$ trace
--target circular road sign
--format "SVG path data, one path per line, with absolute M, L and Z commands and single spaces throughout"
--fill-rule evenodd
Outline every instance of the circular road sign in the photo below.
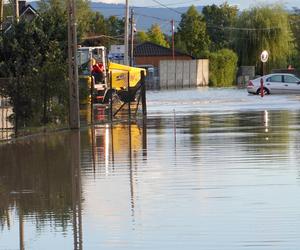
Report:
M 261 61 L 264 63 L 268 61 L 269 54 L 268 53 L 265 49 L 261 54 Z

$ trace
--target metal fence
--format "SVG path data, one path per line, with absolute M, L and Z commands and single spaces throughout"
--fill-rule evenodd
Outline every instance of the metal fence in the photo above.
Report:
M 12 115 L 12 108 L 9 104 L 9 102 L 7 98 L 4 98 L 0 96 L 0 141 L 6 140 L 10 139 L 13 133 L 13 126 L 10 122 L 8 117 Z

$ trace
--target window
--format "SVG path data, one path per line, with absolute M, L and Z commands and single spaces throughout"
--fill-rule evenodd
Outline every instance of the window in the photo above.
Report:
M 269 82 L 282 82 L 282 75 L 275 75 L 270 77 L 266 80 Z
M 284 75 L 284 82 L 287 83 L 298 83 L 299 81 L 300 80 L 292 76 L 288 75 Z

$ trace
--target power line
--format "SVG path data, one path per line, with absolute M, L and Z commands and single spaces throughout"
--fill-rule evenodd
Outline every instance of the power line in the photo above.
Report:
M 138 16 L 140 16 L 154 19 L 166 22 L 170 22 L 172 20 L 168 19 L 164 19 L 159 17 L 143 14 L 139 13 L 134 13 Z M 181 22 L 178 20 L 173 20 L 176 22 Z
M 228 27 L 224 26 L 211 26 L 207 25 L 206 27 L 208 28 L 224 30 L 231 30 L 248 31 L 266 31 L 280 29 L 279 27 L 260 28 L 246 28 L 238 27 L 226 26 Z
M 164 4 L 156 0 L 151 0 L 154 2 L 160 5 L 160 6 L 164 6 L 163 7 L 168 9 L 178 14 L 182 15 L 183 13 L 176 10 L 172 8 L 171 8 Z
M 171 6 L 177 5 L 196 2 L 200 1 L 199 2 L 201 1 L 202 3 L 202 0 L 191 0 L 193 1 L 184 1 L 173 3 L 168 4 L 168 6 L 173 5 Z M 144 8 L 154 8 L 162 5 L 160 3 L 159 5 L 145 6 L 142 7 Z
M 116 36 L 102 35 L 95 35 L 93 36 L 83 37 L 82 40 L 94 39 L 101 38 L 107 38 L 113 40 L 124 40 L 124 34 Z

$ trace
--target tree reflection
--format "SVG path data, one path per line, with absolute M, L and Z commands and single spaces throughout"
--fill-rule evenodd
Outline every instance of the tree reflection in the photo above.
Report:
M 10 214 L 12 210 L 17 210 L 22 224 L 22 217 L 30 216 L 30 218 L 35 218 L 35 224 L 37 229 L 41 229 L 47 222 L 51 222 L 51 226 L 56 230 L 66 231 L 68 226 L 72 224 L 72 210 L 74 207 L 74 203 L 78 204 L 78 190 L 75 196 L 73 190 L 78 187 L 78 180 L 74 180 L 74 176 L 80 177 L 80 171 L 74 171 L 74 169 L 79 167 L 80 150 L 78 148 L 80 137 L 71 133 L 67 134 L 58 134 L 50 136 L 44 136 L 38 139 L 28 139 L 0 147 L 0 157 L 1 161 L 0 176 L 0 195 L 1 199 L 0 206 L 0 220 L 1 230 L 4 230 L 6 225 L 9 230 L 11 222 Z M 20 236 L 22 236 L 20 226 Z

